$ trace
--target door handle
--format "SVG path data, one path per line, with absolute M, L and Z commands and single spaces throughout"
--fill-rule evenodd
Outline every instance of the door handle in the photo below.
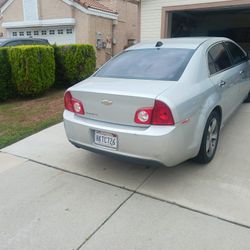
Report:
M 226 83 L 223 79 L 219 84 L 220 87 L 224 87 L 226 84 Z
M 243 70 L 241 70 L 240 73 L 242 75 L 246 72 Z

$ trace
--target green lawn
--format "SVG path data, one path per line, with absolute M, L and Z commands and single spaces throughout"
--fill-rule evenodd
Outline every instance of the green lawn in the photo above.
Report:
M 63 98 L 64 90 L 52 90 L 46 94 L 42 97 L 36 99 L 28 100 L 18 99 L 5 102 L 0 104 L 0 149 L 17 141 L 35 133 L 43 129 L 62 121 L 63 106 Z

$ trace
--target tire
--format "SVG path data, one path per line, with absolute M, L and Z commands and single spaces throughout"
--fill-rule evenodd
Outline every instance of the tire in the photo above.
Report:
M 219 139 L 220 129 L 220 120 L 221 120 L 219 115 L 217 111 L 213 111 L 208 118 L 204 131 L 201 144 L 200 150 L 198 154 L 194 159 L 195 161 L 199 163 L 206 164 L 210 162 L 213 159 L 217 149 Z
M 249 92 L 248 96 L 244 101 L 244 103 L 250 103 L 250 92 Z

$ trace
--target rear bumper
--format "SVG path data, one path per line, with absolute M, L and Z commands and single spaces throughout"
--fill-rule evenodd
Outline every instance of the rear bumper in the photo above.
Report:
M 117 156 L 128 157 L 134 159 L 144 160 L 154 162 L 168 166 L 174 166 L 192 157 L 193 156 L 189 149 L 189 142 L 184 138 L 186 138 L 180 125 L 172 126 L 152 126 L 145 128 L 119 125 L 96 121 L 83 118 L 77 116 L 71 112 L 65 110 L 64 115 L 64 125 L 67 136 L 70 142 L 76 146 L 82 148 L 92 151 Z M 111 149 L 94 144 L 94 136 L 95 130 L 116 134 L 118 138 L 118 150 Z

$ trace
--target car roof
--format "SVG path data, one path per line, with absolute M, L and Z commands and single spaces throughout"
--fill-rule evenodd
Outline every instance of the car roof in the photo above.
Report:
M 47 39 L 37 38 L 12 38 L 8 39 L 0 39 L 0 44 L 3 45 L 10 42 L 17 41 L 26 41 L 24 40 L 29 41 L 42 41 L 48 43 L 48 40 Z
M 196 49 L 204 43 L 207 42 L 213 44 L 213 43 L 225 40 L 230 40 L 230 39 L 222 37 L 187 37 L 183 38 L 174 38 L 162 39 L 156 40 L 152 42 L 145 42 L 139 43 L 127 49 L 127 50 L 144 49 L 157 48 L 156 44 L 161 41 L 162 45 L 159 47 L 162 48 L 175 48 L 192 49 Z
M 0 44 L 9 40 L 6 39 L 0 39 Z

